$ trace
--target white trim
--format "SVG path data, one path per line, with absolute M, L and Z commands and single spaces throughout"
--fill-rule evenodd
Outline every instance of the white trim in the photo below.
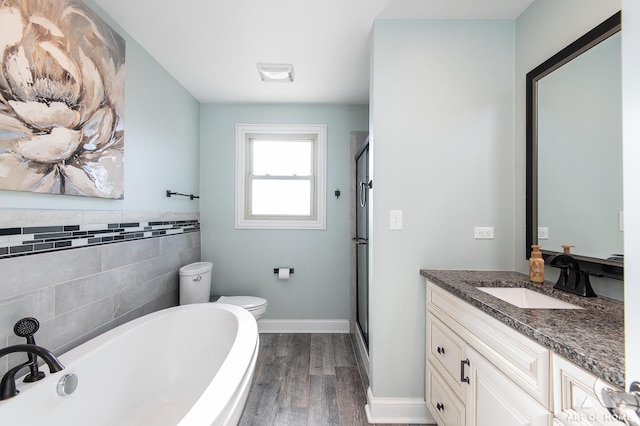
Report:
M 327 164 L 327 124 L 295 125 L 248 124 L 236 124 L 236 167 L 235 190 L 235 229 L 326 229 L 326 186 Z M 247 150 L 246 145 L 247 138 L 255 134 L 272 135 L 311 136 L 315 143 L 314 157 L 316 166 L 314 170 L 315 185 L 315 199 L 313 203 L 315 207 L 315 216 L 309 219 L 301 219 L 296 217 L 289 219 L 276 218 L 272 219 L 247 218 L 245 197 L 247 172 L 246 167 Z
M 435 420 L 428 410 L 424 399 L 420 398 L 374 398 L 371 388 L 367 389 L 367 403 L 365 409 L 369 423 L 405 423 L 436 424 Z
M 345 319 L 321 320 L 299 320 L 294 319 L 290 320 L 266 319 L 258 320 L 258 327 L 259 333 L 350 333 L 350 327 L 349 320 Z

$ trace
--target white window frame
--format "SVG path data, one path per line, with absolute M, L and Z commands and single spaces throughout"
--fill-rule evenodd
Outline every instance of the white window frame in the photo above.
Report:
M 235 225 L 236 229 L 326 229 L 326 124 L 303 125 L 236 124 L 236 150 Z M 312 201 L 311 199 L 312 212 L 310 216 L 249 216 L 249 183 L 250 141 L 255 138 L 280 140 L 289 139 L 312 140 L 314 145 L 313 154 Z

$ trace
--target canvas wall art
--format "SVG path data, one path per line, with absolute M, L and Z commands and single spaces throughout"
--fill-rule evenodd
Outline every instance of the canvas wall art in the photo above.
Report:
M 79 0 L 0 0 L 0 189 L 120 199 L 124 197 L 124 113 L 125 41 Z

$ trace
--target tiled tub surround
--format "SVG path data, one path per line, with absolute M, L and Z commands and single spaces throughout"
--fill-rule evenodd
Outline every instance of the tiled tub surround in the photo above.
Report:
M 200 260 L 199 213 L 113 212 L 71 212 L 28 210 L 22 211 L 0 210 L 0 229 L 63 226 L 58 224 L 67 222 L 86 230 L 111 229 L 114 233 L 131 232 L 135 237 L 86 244 L 77 248 L 61 247 L 57 249 L 9 255 L 0 258 L 0 348 L 25 341 L 13 335 L 13 325 L 18 319 L 28 316 L 36 317 L 40 322 L 40 330 L 34 335 L 38 344 L 60 354 L 116 326 L 148 313 L 178 304 L 179 267 Z M 0 358 L 0 374 L 23 359 L 20 354 Z M 106 229 L 94 224 L 106 224 Z M 158 228 L 145 231 L 145 227 Z M 120 226 L 136 224 L 140 226 Z
M 624 389 L 624 306 L 622 302 L 600 296 L 596 298 L 584 298 L 553 289 L 553 283 L 546 282 L 540 285 L 531 283 L 528 276 L 517 272 L 493 271 L 465 271 L 421 270 L 421 274 L 435 284 L 534 340 L 594 374 L 604 380 Z M 475 288 L 477 287 L 519 287 L 528 288 L 584 308 L 579 310 L 543 309 L 521 309 Z

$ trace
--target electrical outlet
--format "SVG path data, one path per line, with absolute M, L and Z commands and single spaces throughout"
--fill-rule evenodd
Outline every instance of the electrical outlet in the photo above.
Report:
M 494 227 L 475 227 L 474 230 L 474 238 L 477 239 L 493 239 L 494 237 Z
M 538 227 L 538 239 L 541 240 L 548 240 L 549 238 L 549 228 L 547 227 Z

